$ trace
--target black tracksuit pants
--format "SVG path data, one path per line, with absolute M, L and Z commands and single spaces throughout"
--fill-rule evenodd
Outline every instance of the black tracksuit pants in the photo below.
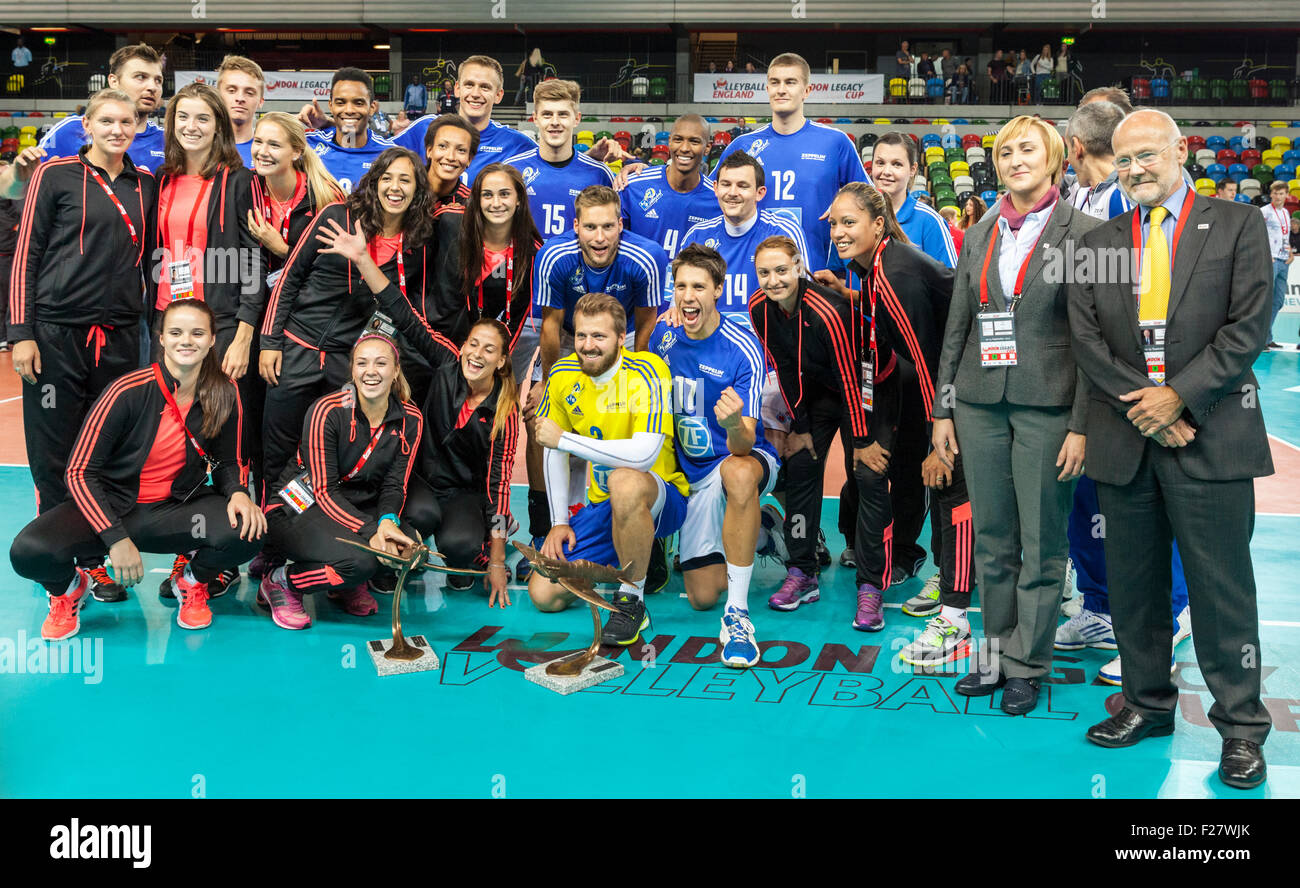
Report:
M 849 420 L 840 397 L 829 390 L 805 392 L 815 455 L 804 449 L 786 459 L 781 470 L 786 498 L 785 534 L 790 557 L 786 566 L 797 568 L 811 576 L 818 572 L 816 546 L 820 530 L 826 456 L 837 430 L 848 443 L 848 460 L 852 460 L 852 438 Z M 869 583 L 883 589 L 888 586 L 891 567 L 892 516 L 889 498 L 887 477 L 873 472 L 864 465 L 852 466 L 857 490 L 857 509 L 854 545 L 858 584 Z
M 33 326 L 34 338 L 40 353 L 41 369 L 35 386 L 22 382 L 23 416 L 27 452 L 37 496 L 37 512 L 41 514 L 69 499 L 64 477 L 70 455 L 84 421 L 94 402 L 111 382 L 138 367 L 138 334 L 135 322 L 111 329 L 102 327 L 103 342 L 97 346 L 98 337 L 92 327 L 68 326 L 37 321 Z
M 286 468 L 295 458 L 306 413 L 317 399 L 326 394 L 338 390 L 351 379 L 348 353 L 322 352 L 285 340 L 278 385 L 267 385 L 262 426 L 264 476 L 269 482 L 263 486 L 263 508 L 276 502 L 278 490 L 268 489 L 278 483 Z
M 401 518 L 404 526 L 409 524 L 417 529 L 422 539 L 433 537 L 432 548 L 441 553 L 447 566 L 459 568 L 475 568 L 474 560 L 483 550 L 488 530 L 485 518 L 485 495 L 477 490 L 448 490 L 435 493 L 423 479 L 413 474 L 409 480 L 406 501 Z
M 223 570 L 232 569 L 253 557 L 261 549 L 262 540 L 240 540 L 238 529 L 230 527 L 226 499 L 207 486 L 184 502 L 174 499 L 152 504 L 138 504 L 121 518 L 129 537 L 141 553 L 170 554 L 198 549 L 189 564 L 196 579 L 206 583 L 216 578 Z M 22 530 L 13 541 L 10 552 L 11 564 L 18 575 L 42 584 L 51 595 L 64 595 L 74 575 L 74 563 L 102 561 L 108 550 L 75 503 L 69 501 L 45 511 Z M 138 342 L 134 324 L 127 331 L 133 355 Z
M 287 558 L 286 573 L 290 588 L 301 594 L 347 590 L 365 583 L 386 567 L 371 553 L 339 541 L 339 537 L 369 546 L 370 540 L 346 528 L 327 515 L 317 504 L 300 513 L 296 513 L 277 499 L 279 504 L 268 512 L 268 546 Z M 404 523 L 401 530 L 411 536 L 412 529 Z
M 951 483 L 936 491 L 931 498 L 932 549 L 936 554 L 940 576 L 940 601 L 942 605 L 964 609 L 970 607 L 974 570 L 973 548 L 974 538 L 972 515 L 961 456 L 956 456 Z

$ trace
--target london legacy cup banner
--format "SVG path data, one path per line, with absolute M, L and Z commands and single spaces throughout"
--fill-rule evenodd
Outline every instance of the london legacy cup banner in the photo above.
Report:
M 309 101 L 313 99 L 328 100 L 333 72 L 300 72 L 264 71 L 266 89 L 265 96 L 266 100 L 292 100 Z M 216 88 L 217 74 L 212 71 L 176 71 L 175 76 L 175 88 L 178 89 L 193 82 L 200 82 Z
M 810 75 L 812 90 L 806 101 L 811 104 L 877 104 L 883 102 L 884 76 L 879 74 L 814 74 Z M 764 104 L 768 102 L 765 74 L 723 73 L 696 73 L 694 77 L 694 101 L 698 103 L 743 103 Z

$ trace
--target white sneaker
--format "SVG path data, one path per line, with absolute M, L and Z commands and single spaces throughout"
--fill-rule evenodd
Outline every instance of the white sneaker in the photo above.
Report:
M 767 531 L 767 541 L 755 552 L 759 557 L 773 559 L 783 564 L 789 557 L 788 549 L 784 537 L 783 517 L 780 511 L 776 506 L 769 503 L 761 506 L 760 513 L 761 526 Z
M 1098 679 L 1103 683 L 1115 686 L 1122 686 L 1122 681 L 1121 660 L 1121 656 L 1117 656 L 1105 665 L 1099 670 Z M 1172 676 L 1176 670 L 1177 665 L 1171 650 L 1171 666 L 1170 671 Z
M 1076 590 L 1076 572 L 1073 563 L 1072 558 L 1067 558 L 1065 573 L 1062 590 L 1062 601 L 1068 601 L 1072 599 Z
M 1054 645 L 1057 650 L 1079 650 L 1088 647 L 1110 650 L 1117 649 L 1110 615 L 1102 615 L 1085 608 L 1056 629 Z
M 1173 639 L 1173 646 L 1176 648 L 1178 644 L 1190 637 L 1192 632 L 1189 607 L 1184 607 L 1179 613 L 1176 618 Z

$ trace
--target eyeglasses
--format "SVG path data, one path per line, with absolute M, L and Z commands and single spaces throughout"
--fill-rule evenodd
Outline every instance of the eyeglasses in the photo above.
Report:
M 1134 157 L 1123 156 L 1115 158 L 1114 166 L 1117 171 L 1126 172 L 1135 165 L 1145 169 L 1149 167 L 1166 151 L 1178 143 L 1174 141 L 1157 151 L 1146 151 L 1138 154 Z

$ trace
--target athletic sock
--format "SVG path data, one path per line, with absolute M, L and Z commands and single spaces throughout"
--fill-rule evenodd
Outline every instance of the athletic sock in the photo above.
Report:
M 940 615 L 950 623 L 966 631 L 969 631 L 969 623 L 966 609 L 953 607 L 943 605 L 941 609 Z
M 625 582 L 620 585 L 619 592 L 621 594 L 629 595 L 643 601 L 644 597 L 645 577 L 642 580 L 634 583 Z
M 70 595 L 76 591 L 80 582 L 80 574 L 75 571 L 73 577 L 63 595 Z
M 193 574 L 191 562 L 187 561 L 183 571 L 183 579 L 189 583 L 193 584 L 199 582 Z
M 289 585 L 287 574 L 287 565 L 282 565 L 273 569 L 269 575 L 272 583 L 288 587 Z
M 737 608 L 748 611 L 748 597 L 750 584 L 753 571 L 753 564 L 741 566 L 726 562 L 727 584 L 727 606 Z

